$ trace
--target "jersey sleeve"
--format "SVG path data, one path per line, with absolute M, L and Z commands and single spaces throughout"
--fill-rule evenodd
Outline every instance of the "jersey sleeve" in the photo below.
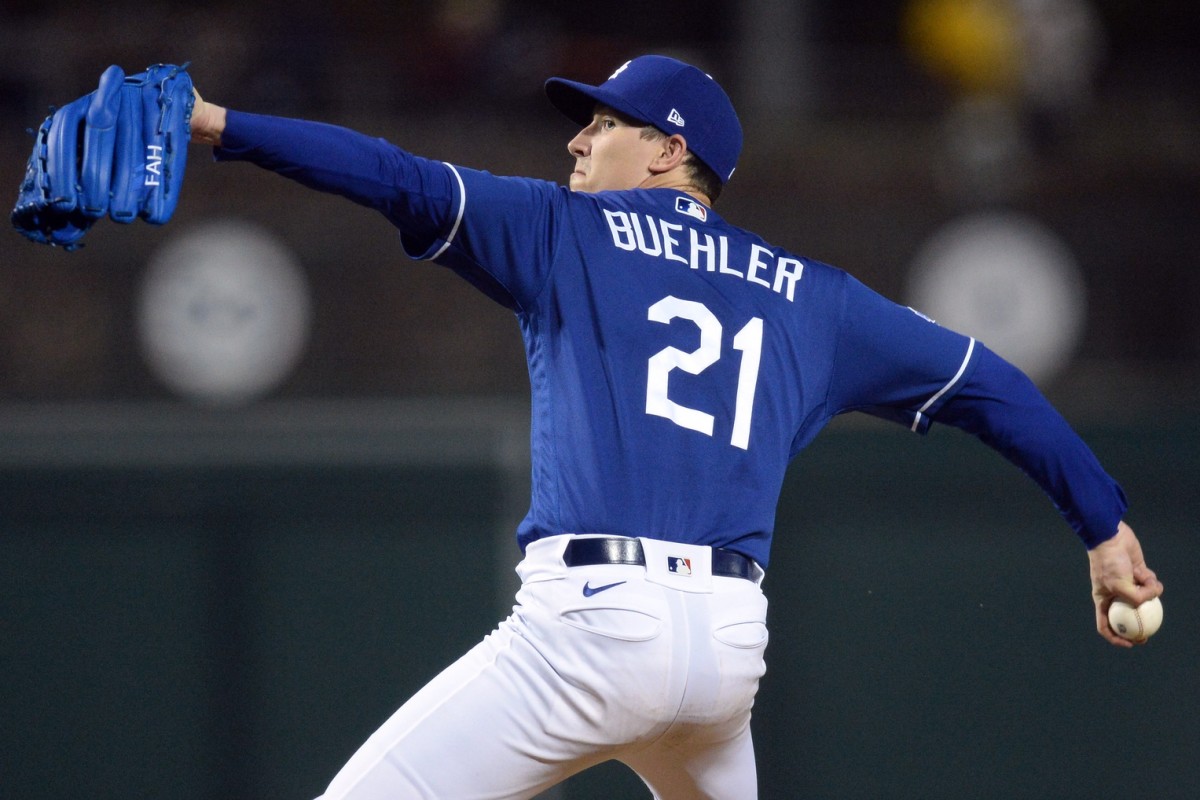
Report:
M 444 164 L 415 156 L 384 140 L 329 124 L 228 110 L 222 146 L 213 149 L 217 161 L 246 161 L 320 191 L 341 195 L 361 205 L 380 211 L 406 236 L 414 240 L 434 241 L 453 224 L 456 198 L 452 178 Z
M 566 216 L 565 189 L 550 182 L 524 178 L 496 176 L 486 172 L 446 164 L 453 177 L 455 208 L 453 223 L 439 240 L 427 244 L 408 236 L 404 237 L 405 250 L 414 258 L 431 260 L 454 270 L 494 299 L 517 311 L 528 311 L 546 283 Z
M 970 377 L 976 364 L 978 347 L 975 340 L 945 328 L 915 311 L 886 299 L 849 275 L 841 273 L 846 285 L 827 404 L 833 414 L 860 411 L 903 424 L 918 433 L 925 433 L 940 408 L 957 393 Z
M 1114 535 L 1128 504 L 1120 486 L 1103 470 L 1095 455 L 1022 372 L 975 340 L 942 327 L 914 311 L 891 302 L 846 275 L 846 291 L 829 401 L 834 413 L 857 410 L 904 423 L 917 432 L 925 432 L 933 419 L 968 432 L 1009 460 L 1039 485 L 1087 547 L 1091 548 Z
M 1126 497 L 1117 482 L 1106 473 L 1091 450 L 1021 371 L 984 347 L 979 346 L 979 365 L 962 388 L 939 412 L 938 421 L 952 425 L 976 436 L 1022 470 L 1041 487 L 1086 546 L 1090 548 L 1112 537 L 1127 508 Z
M 229 110 L 222 145 L 213 151 L 217 161 L 245 160 L 317 190 L 340 195 L 383 214 L 399 230 L 404 250 L 413 258 L 431 260 L 451 268 L 498 302 L 518 311 L 530 302 L 545 282 L 556 240 L 551 229 L 555 209 L 563 204 L 561 188 L 551 183 L 519 178 L 504 178 L 416 156 L 389 142 L 334 125 Z

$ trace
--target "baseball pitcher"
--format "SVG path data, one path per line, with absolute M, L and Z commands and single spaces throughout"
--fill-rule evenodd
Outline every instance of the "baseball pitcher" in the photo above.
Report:
M 630 60 L 597 86 L 554 77 L 545 84 L 549 100 L 580 128 L 567 147 L 573 164 L 568 185 L 489 173 L 416 156 L 395 145 L 336 126 L 229 110 L 203 100 L 141 103 L 139 130 L 174 136 L 163 152 L 178 160 L 180 135 L 167 108 L 179 110 L 192 141 L 212 146 L 217 162 L 244 161 L 379 211 L 397 228 L 406 254 L 443 265 L 513 312 L 524 342 L 532 391 L 532 497 L 517 533 L 522 584 L 511 617 L 398 709 L 331 780 L 325 800 L 528 798 L 593 765 L 616 758 L 637 772 L 657 799 L 757 797 L 750 719 L 768 638 L 762 581 L 769 570 L 775 511 L 787 465 L 834 416 L 855 410 L 926 432 L 934 421 L 966 430 L 1026 472 L 1052 499 L 1089 554 L 1097 631 L 1114 646 L 1132 646 L 1109 628 L 1105 613 L 1115 598 L 1139 604 L 1163 592 L 1124 516 L 1127 500 L 1088 448 L 1022 373 L 984 346 L 882 297 L 839 269 L 779 248 L 718 215 L 714 203 L 736 170 L 743 132 L 728 96 L 706 72 L 671 58 L 651 55 Z M 36 241 L 71 246 L 118 195 L 74 172 L 78 154 L 105 153 L 104 136 L 121 116 L 110 114 L 113 75 L 107 73 L 95 97 L 77 106 L 61 131 L 51 118 L 40 134 L 13 223 Z M 136 157 L 112 162 L 113 181 L 133 170 L 142 185 L 162 164 Z

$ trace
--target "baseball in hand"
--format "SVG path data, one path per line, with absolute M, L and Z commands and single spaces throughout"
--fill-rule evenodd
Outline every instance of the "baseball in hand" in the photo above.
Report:
M 1159 598 L 1156 597 L 1135 607 L 1122 600 L 1115 600 L 1111 603 L 1108 613 L 1109 623 L 1113 631 L 1123 638 L 1135 642 L 1144 642 L 1157 631 L 1161 625 L 1163 617 L 1163 607 Z

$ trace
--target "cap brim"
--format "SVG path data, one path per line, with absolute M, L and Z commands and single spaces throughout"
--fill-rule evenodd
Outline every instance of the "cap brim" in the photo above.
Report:
M 597 104 L 604 105 L 641 122 L 646 122 L 642 113 L 617 96 L 597 87 L 560 78 L 551 78 L 545 82 L 545 92 L 551 103 L 568 118 L 579 125 L 588 125 L 591 121 Z

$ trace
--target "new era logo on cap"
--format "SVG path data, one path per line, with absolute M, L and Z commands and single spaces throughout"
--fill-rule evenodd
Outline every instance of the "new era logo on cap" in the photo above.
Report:
M 672 108 L 667 118 L 668 122 L 681 127 L 685 127 L 685 122 L 683 118 L 675 108 Z

